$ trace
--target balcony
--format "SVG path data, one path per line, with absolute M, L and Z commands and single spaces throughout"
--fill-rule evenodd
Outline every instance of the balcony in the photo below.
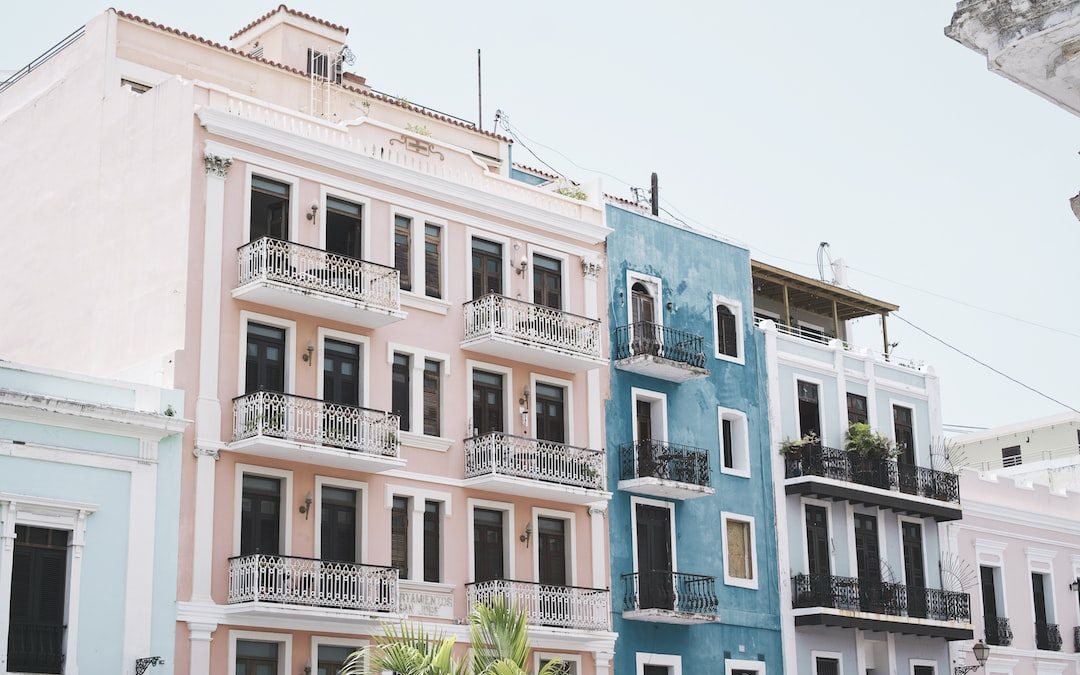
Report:
M 488 602 L 498 598 L 506 599 L 524 610 L 530 626 L 586 631 L 610 631 L 610 592 L 606 589 L 560 586 L 505 580 L 492 580 L 467 584 L 467 600 L 470 607 L 477 603 Z
M 275 392 L 259 391 L 233 399 L 234 415 L 233 437 L 226 449 L 236 452 L 271 458 L 366 472 L 380 472 L 404 466 L 405 462 L 399 456 L 399 417 L 389 413 Z
M 465 472 L 466 484 L 479 489 L 576 504 L 585 504 L 611 498 L 605 490 L 606 464 L 604 452 L 536 439 L 525 438 L 497 432 L 465 439 Z
M 2 647 L 7 650 L 7 668 L 2 672 L 51 673 L 61 673 L 64 661 L 63 647 L 66 626 L 60 625 L 12 620 L 8 629 L 8 643 Z
M 615 366 L 622 370 L 674 382 L 682 382 L 709 375 L 706 365 L 703 336 L 693 334 L 650 322 L 637 322 L 616 328 L 615 335 Z
M 974 633 L 971 623 L 970 594 L 927 588 L 914 588 L 877 579 L 862 579 L 823 575 L 797 575 L 792 578 L 792 595 L 796 626 L 822 625 L 878 631 L 886 631 L 957 640 L 972 639 Z
M 1058 624 L 1040 623 L 1035 623 L 1035 630 L 1036 646 L 1038 650 L 1057 651 L 1061 651 L 1063 642 L 1059 626 Z
M 816 446 L 785 456 L 785 494 L 811 495 L 872 505 L 943 521 L 956 520 L 961 517 L 958 476 L 951 473 L 899 463 L 894 460 L 867 457 L 828 447 Z
M 237 288 L 232 291 L 233 298 L 281 309 L 370 328 L 378 328 L 406 317 L 399 304 L 399 277 L 396 269 L 282 240 L 264 237 L 238 248 L 239 279 Z
M 986 644 L 993 646 L 1009 646 L 1012 644 L 1013 636 L 1012 630 L 1008 619 L 999 617 L 989 617 L 985 619 L 984 631 Z
M 464 339 L 461 345 L 462 349 L 566 372 L 583 372 L 607 364 L 602 355 L 601 325 L 600 321 L 491 293 L 464 304 Z
M 247 619 L 302 615 L 327 616 L 327 611 L 345 617 L 359 613 L 389 618 L 399 613 L 398 571 L 394 568 L 296 557 L 255 554 L 229 558 L 228 604 L 233 614 L 243 614 Z
M 690 499 L 716 494 L 711 485 L 711 472 L 707 450 L 654 440 L 640 440 L 620 447 L 620 474 L 619 489 L 632 493 L 680 500 Z
M 683 625 L 720 622 L 718 611 L 718 598 L 715 591 L 715 577 L 664 571 L 650 571 L 622 575 L 624 590 L 624 602 L 623 617 L 627 619 Z

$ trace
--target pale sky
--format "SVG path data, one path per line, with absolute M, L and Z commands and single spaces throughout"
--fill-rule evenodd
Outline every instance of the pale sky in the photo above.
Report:
M 484 49 L 484 125 L 490 129 L 496 107 L 507 112 L 518 131 L 586 166 L 645 187 L 651 170 L 660 174 L 662 197 L 699 224 L 749 244 L 756 258 L 816 276 L 815 250 L 822 240 L 850 264 L 849 285 L 900 306 L 903 317 L 1038 389 L 1080 408 L 1075 351 L 1080 344 L 1075 257 L 1080 254 L 1080 226 L 1066 202 L 1079 188 L 1080 119 L 986 70 L 985 59 L 943 36 L 956 3 L 941 0 L 896 3 L 838 0 L 823 2 L 419 2 L 337 2 L 312 0 L 289 5 L 350 27 L 355 70 L 377 89 L 466 118 L 476 119 L 475 51 Z M 889 331 L 899 354 L 925 360 L 940 373 L 946 424 L 993 426 L 1065 410 L 987 371 L 892 319 Z M 7 2 L 0 32 L 0 70 L 19 68 L 107 6 L 81 1 Z M 278 2 L 129 0 L 117 7 L 220 42 Z M 1046 325 L 1073 335 L 1045 330 L 950 302 L 858 270 Z M 591 176 L 554 152 L 534 146 L 543 159 L 575 179 Z M 605 190 L 628 195 L 627 187 L 605 177 Z M 860 333 L 860 341 L 878 346 L 881 338 Z M 519 146 L 514 159 L 533 162 Z

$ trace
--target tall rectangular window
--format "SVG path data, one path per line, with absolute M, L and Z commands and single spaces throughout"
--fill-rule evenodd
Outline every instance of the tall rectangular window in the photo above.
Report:
M 254 174 L 251 179 L 250 212 L 250 241 L 265 237 L 288 240 L 288 220 L 290 197 L 290 185 L 258 176 Z
M 913 424 L 913 414 L 910 408 L 893 405 L 894 423 L 894 435 L 896 444 L 899 451 L 898 461 L 911 465 L 915 465 L 915 446 Z
M 391 525 L 391 566 L 399 570 L 399 577 L 405 579 L 409 579 L 409 530 L 410 500 L 405 497 L 394 497 L 392 502 Z
M 431 436 L 441 436 L 441 362 L 428 359 L 424 363 L 423 382 L 423 416 L 424 434 Z
M 11 589 L 7 651 L 7 671 L 25 673 L 60 673 L 63 661 L 63 648 L 68 535 L 68 531 L 16 525 L 14 549 L 12 554 Z
M 723 466 L 729 469 L 733 469 L 735 465 L 734 453 L 732 419 L 721 419 L 722 433 L 723 457 Z
M 533 300 L 534 304 L 548 307 L 557 310 L 562 308 L 562 261 L 538 254 L 533 257 Z
M 727 549 L 726 572 L 728 577 L 745 580 L 753 580 L 752 550 L 750 524 L 749 522 L 728 518 L 725 525 L 727 541 Z
M 857 394 L 848 392 L 846 395 L 847 401 L 847 416 L 849 424 L 860 423 L 868 424 L 868 418 L 867 397 Z
M 438 501 L 425 501 L 425 509 L 423 522 L 424 532 L 424 549 L 423 553 L 424 581 L 429 582 L 441 582 L 441 558 L 440 554 L 441 544 L 441 506 Z
M 442 229 L 439 225 L 425 224 L 425 294 L 429 297 L 442 298 L 441 285 L 441 235 Z
M 260 554 L 265 555 L 278 555 L 280 552 L 282 479 L 277 478 L 245 474 L 242 479 L 240 555 Z
M 400 416 L 400 430 L 405 431 L 411 431 L 411 416 L 410 412 L 411 392 L 411 355 L 395 353 L 393 357 L 392 372 L 392 408 L 391 412 Z
M 359 259 L 362 258 L 362 239 L 363 205 L 328 196 L 326 200 L 326 215 L 325 219 L 326 235 L 326 251 Z
M 247 326 L 245 372 L 245 385 L 246 393 L 261 391 L 285 392 L 285 386 L 287 333 L 284 328 L 249 322 Z
M 800 437 L 805 437 L 812 434 L 820 438 L 821 432 L 819 398 L 819 389 L 817 384 L 800 380 L 797 384 L 798 400 L 798 412 L 800 431 Z
M 717 349 L 719 354 L 734 358 L 738 358 L 738 334 L 737 317 L 730 307 L 724 304 L 717 304 L 715 309 L 716 313 Z
M 412 291 L 411 266 L 411 236 L 412 220 L 404 215 L 395 215 L 394 250 L 395 268 L 399 271 L 400 289 L 407 291 Z
M 473 238 L 472 243 L 472 280 L 473 300 L 490 293 L 502 294 L 502 284 L 503 248 L 501 244 L 477 238 Z

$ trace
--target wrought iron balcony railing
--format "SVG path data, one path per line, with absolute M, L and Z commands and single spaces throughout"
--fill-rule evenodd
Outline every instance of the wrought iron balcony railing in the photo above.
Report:
M 1056 651 L 1060 651 L 1062 647 L 1063 642 L 1059 626 L 1058 624 L 1042 623 L 1036 623 L 1035 627 L 1036 647 L 1041 650 Z
M 959 480 L 956 474 L 898 462 L 894 460 L 868 457 L 838 449 L 818 445 L 805 447 L 801 452 L 789 453 L 785 456 L 785 474 L 787 478 L 814 476 L 842 481 L 954 503 L 959 503 Z
M 606 482 L 605 453 L 598 451 L 537 439 L 526 438 L 498 432 L 493 432 L 465 440 L 465 478 L 497 474 L 568 486 L 604 491 Z
M 910 587 L 877 579 L 864 579 L 823 575 L 797 575 L 792 578 L 793 608 L 824 607 L 843 610 L 954 622 L 971 623 L 970 594 L 937 589 Z
M 984 628 L 986 644 L 994 646 L 1011 646 L 1013 635 L 1008 618 L 998 617 L 986 617 Z
M 377 612 L 397 613 L 399 609 L 398 570 L 394 568 L 296 557 L 254 554 L 229 558 L 229 584 L 228 603 L 233 604 L 249 602 L 276 603 Z
M 704 340 L 702 336 L 654 323 L 641 321 L 617 327 L 615 331 L 615 359 L 620 360 L 639 355 L 649 355 L 697 368 L 705 368 Z
M 711 473 L 708 452 L 702 449 L 655 440 L 640 440 L 620 446 L 620 480 L 630 480 L 641 478 L 654 478 L 673 481 L 706 487 L 711 486 Z
M 716 614 L 718 607 L 718 598 L 715 591 L 715 577 L 667 571 L 649 571 L 622 575 L 624 590 L 624 611 L 655 609 L 691 614 Z
M 238 248 L 239 277 L 238 284 L 242 286 L 256 281 L 273 281 L 313 291 L 318 291 L 364 303 L 380 310 L 395 311 L 400 310 L 399 293 L 399 272 L 393 268 L 355 258 L 270 237 L 262 237 Z
M 1074 651 L 1080 654 L 1080 626 L 1074 628 Z
M 59 625 L 11 620 L 8 630 L 8 644 L 0 646 L 7 649 L 8 662 L 5 672 L 20 673 L 62 673 L 64 660 L 63 645 L 66 626 Z
M 504 338 L 527 345 L 555 350 L 567 354 L 595 360 L 602 359 L 600 321 L 580 316 L 567 312 L 510 298 L 492 292 L 464 304 L 464 340 L 468 341 L 488 336 Z
M 506 580 L 492 580 L 466 584 L 469 606 L 499 598 L 506 599 L 525 611 L 528 624 L 582 630 L 596 630 L 605 631 L 610 629 L 610 590 L 568 586 L 562 586 Z
M 399 416 L 390 413 L 276 392 L 259 391 L 237 397 L 233 400 L 234 410 L 233 442 L 262 436 L 340 448 L 383 457 L 396 458 L 399 453 Z

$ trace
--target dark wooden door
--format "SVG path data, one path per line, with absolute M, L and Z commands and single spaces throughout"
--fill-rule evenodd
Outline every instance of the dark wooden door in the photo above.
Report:
M 567 566 L 565 520 L 540 517 L 538 521 L 538 535 L 539 583 L 558 586 L 565 586 L 567 582 L 566 570 Z
M 915 443 L 914 439 L 912 413 L 911 409 L 899 406 L 893 406 L 894 424 L 894 435 L 898 453 L 897 458 L 898 482 L 901 491 L 910 494 L 916 494 L 919 490 L 915 454 Z
M 14 546 L 11 556 L 11 592 L 9 616 L 8 643 L 2 647 L 7 649 L 7 671 L 33 673 L 60 673 L 63 661 L 63 649 L 65 602 L 67 581 L 68 531 L 16 525 Z
M 800 437 L 805 437 L 812 434 L 820 438 L 821 434 L 819 395 L 819 386 L 813 383 L 800 381 L 797 383 L 798 397 L 799 428 Z
M 281 479 L 244 474 L 242 485 L 241 542 L 240 555 L 262 554 L 267 555 L 279 555 L 280 529 Z
M 565 396 L 565 390 L 561 387 L 537 383 L 535 396 L 536 434 L 537 439 L 560 443 L 566 443 Z
M 504 537 L 503 512 L 494 510 L 478 508 L 474 510 L 474 541 L 475 581 L 479 582 L 504 578 Z
M 875 611 L 881 609 L 882 602 L 880 560 L 877 523 L 875 516 L 863 514 L 854 514 L 856 560 L 860 608 L 864 611 Z
M 665 477 L 657 475 L 659 470 L 658 464 L 657 449 L 653 443 L 652 402 L 640 399 L 635 401 L 637 442 L 636 444 L 638 477 Z
M 362 231 L 363 209 L 362 205 L 331 197 L 327 197 L 326 204 L 326 251 L 358 259 L 362 259 Z
M 1037 639 L 1041 631 L 1045 635 L 1045 627 L 1048 622 L 1048 614 L 1045 593 L 1045 588 L 1044 575 L 1033 571 L 1031 575 L 1035 615 L 1037 630 Z M 1043 627 L 1040 632 L 1039 627 Z
M 831 561 L 826 508 L 821 506 L 807 505 L 805 509 L 808 562 L 808 573 L 812 576 L 818 578 L 828 578 L 831 574 Z
M 328 402 L 355 406 L 359 405 L 360 379 L 360 345 L 325 338 L 324 345 L 324 377 L 323 398 Z
M 485 371 L 473 371 L 473 421 L 476 435 L 504 431 L 504 405 L 503 376 Z
M 923 536 L 922 527 L 919 523 L 902 522 L 902 541 L 909 616 L 921 618 L 926 617 L 927 607 L 926 576 L 923 558 Z
M 661 341 L 656 324 L 655 307 L 655 301 L 649 290 L 644 284 L 635 283 L 631 289 L 632 351 L 636 354 L 659 354 Z
M 673 569 L 673 555 L 671 539 L 671 511 L 667 508 L 637 503 L 636 510 L 638 588 L 640 609 L 658 608 L 674 609 L 674 594 L 673 579 L 671 573 Z
M 255 323 L 247 323 L 247 349 L 245 383 L 247 393 L 263 390 L 278 392 L 285 392 L 286 350 L 286 331 L 281 328 Z
M 473 300 L 489 293 L 502 294 L 503 249 L 501 244 L 474 238 L 472 242 L 472 280 Z
M 558 310 L 562 309 L 562 284 L 561 261 L 541 255 L 535 255 L 533 261 L 533 303 Z
M 359 562 L 356 543 L 357 533 L 357 511 L 356 494 L 354 490 L 323 486 L 321 497 L 321 559 L 328 560 L 350 562 Z
M 984 633 L 987 644 L 1000 644 L 1000 638 L 998 629 L 997 590 L 995 580 L 994 567 L 980 566 L 980 581 L 984 620 Z

